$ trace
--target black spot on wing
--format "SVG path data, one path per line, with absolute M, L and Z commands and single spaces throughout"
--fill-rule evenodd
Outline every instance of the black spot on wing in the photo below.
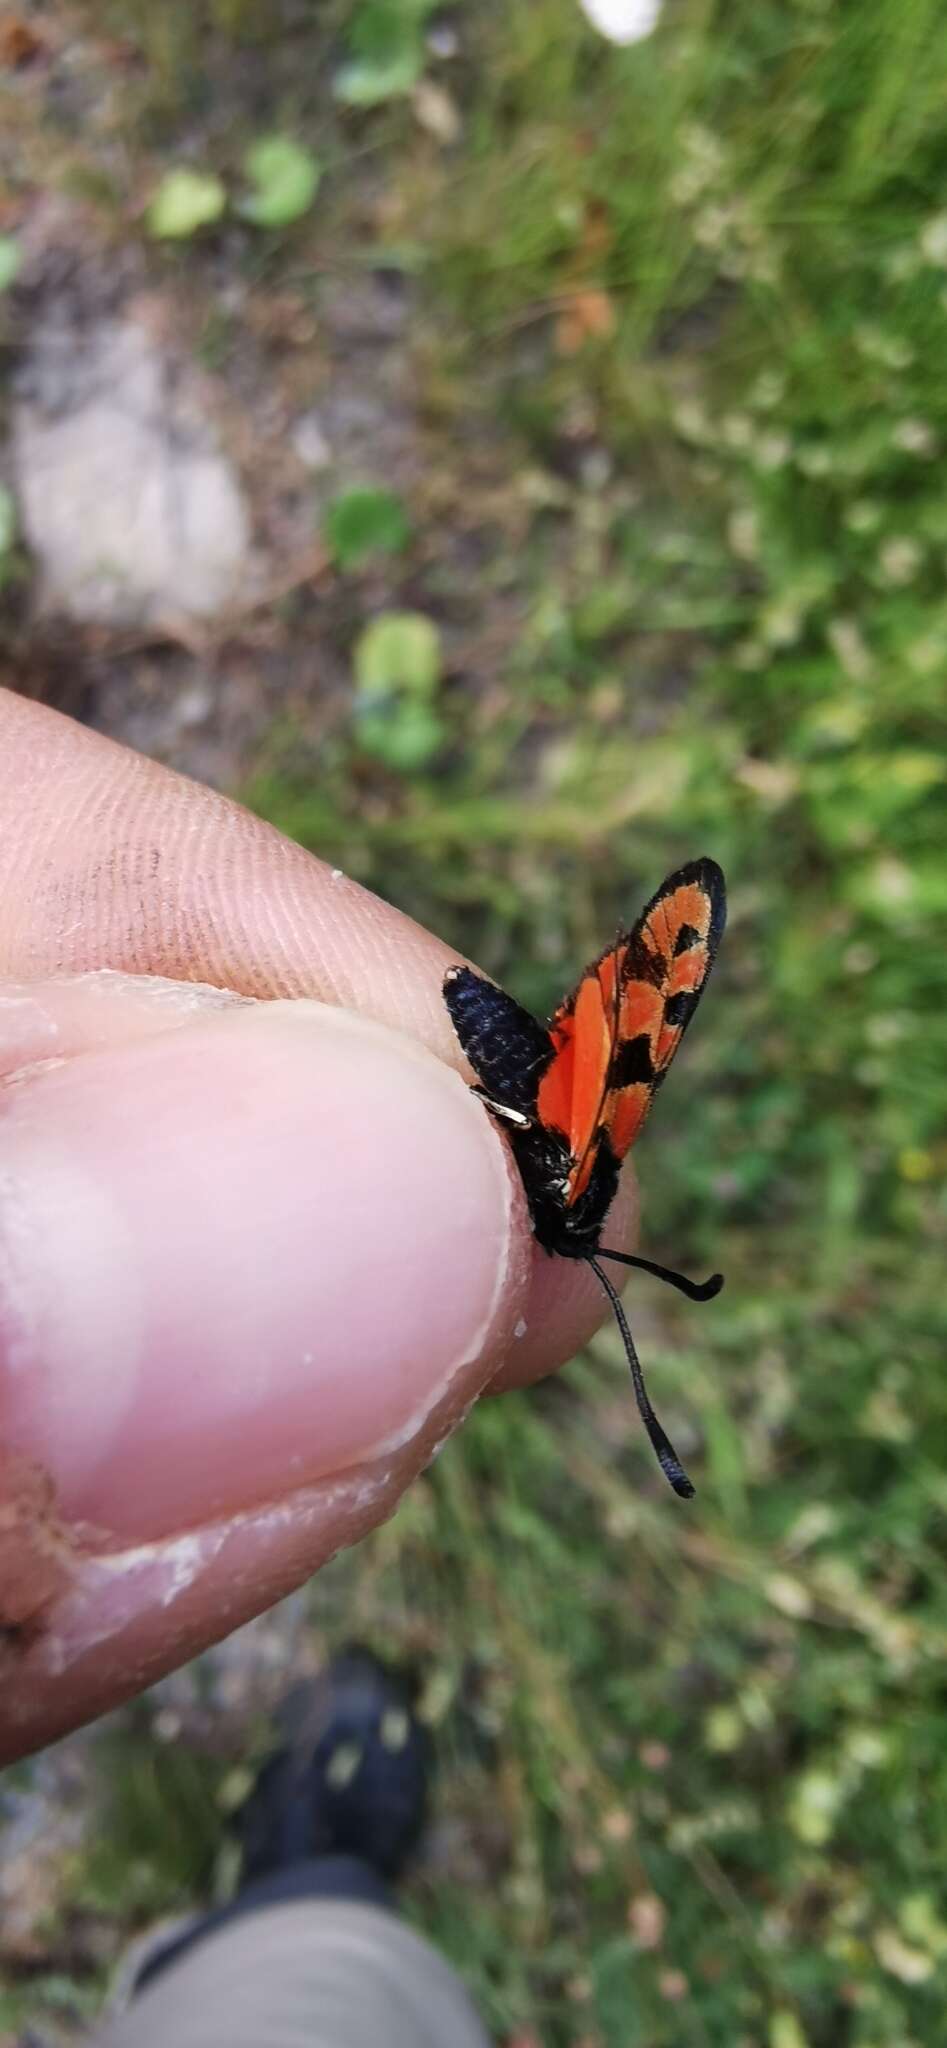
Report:
M 646 923 L 662 900 L 676 892 L 679 888 L 696 885 L 706 894 L 710 905 L 710 922 L 707 940 L 709 958 L 712 963 L 726 924 L 726 890 L 724 876 L 718 864 L 707 856 L 686 864 L 668 876 L 646 906 L 637 922 L 632 935 Z
M 636 929 L 630 935 L 622 971 L 622 982 L 623 986 L 634 980 L 639 980 L 652 987 L 661 989 L 667 976 L 667 964 L 665 956 L 646 942 L 642 933 Z
M 618 1089 L 637 1083 L 651 1084 L 655 1078 L 651 1050 L 651 1042 L 646 1034 L 641 1034 L 619 1045 L 615 1053 L 609 1078 L 609 1087 Z
M 534 1115 L 539 1078 L 552 1057 L 553 1047 L 548 1033 L 529 1012 L 501 989 L 466 967 L 450 969 L 444 981 L 444 999 L 460 1044 L 485 1092 L 497 1102 L 528 1115 Z
M 669 1025 L 683 1029 L 689 1021 L 696 1007 L 700 992 L 701 991 L 680 991 L 669 998 L 665 1007 L 665 1021 Z
M 700 932 L 692 925 L 684 922 L 678 933 L 674 948 L 674 957 L 676 958 L 700 941 Z

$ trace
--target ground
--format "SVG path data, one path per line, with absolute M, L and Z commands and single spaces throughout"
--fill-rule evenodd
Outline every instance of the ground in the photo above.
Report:
M 228 1884 L 227 1827 L 283 1683 L 352 1633 L 415 1664 L 441 1759 L 436 1816 L 409 1910 L 456 1957 L 506 2048 L 915 2048 L 936 2035 L 947 1957 L 942 1881 L 944 1580 L 943 1209 L 943 814 L 947 224 L 942 96 L 947 30 L 935 0 L 679 0 L 651 41 L 620 52 L 596 37 L 570 0 L 435 10 L 420 0 L 208 0 L 193 8 L 112 0 L 106 5 L 3 11 L 0 225 L 20 268 L 3 296 L 5 478 L 17 522 L 1 552 L 7 679 L 232 792 L 456 942 L 541 1012 L 673 864 L 708 852 L 727 869 L 732 915 L 714 985 L 640 1149 L 647 1251 L 693 1271 L 725 1268 L 727 1291 L 707 1310 L 657 1300 L 643 1276 L 627 1294 L 663 1417 L 700 1490 L 692 1508 L 672 1500 L 640 1437 L 613 1333 L 551 1386 L 481 1408 L 384 1529 L 287 1604 L 102 1728 L 5 1778 L 1 2024 L 73 2038 L 129 1933 Z M 168 487 L 71 566 L 35 467 L 72 463 L 91 409 L 94 457 L 121 493 L 129 447 Z M 323 180 L 300 218 L 267 230 L 240 214 L 248 146 L 275 133 L 316 154 Z M 177 242 L 155 238 L 149 206 L 170 169 L 219 178 L 227 210 Z M 376 104 L 351 104 L 353 62 L 375 79 Z

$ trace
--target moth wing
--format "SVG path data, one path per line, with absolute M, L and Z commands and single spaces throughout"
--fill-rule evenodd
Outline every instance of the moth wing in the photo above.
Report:
M 726 901 L 723 874 L 715 862 L 704 858 L 680 868 L 665 880 L 632 928 L 587 969 L 575 991 L 557 1011 L 549 1028 L 554 1053 L 539 1081 L 537 1108 L 542 1123 L 565 1134 L 573 1162 L 564 1199 L 569 1208 L 587 1189 L 604 1133 L 619 1163 L 636 1139 L 705 985 L 725 925 Z
M 550 1034 L 527 1010 L 495 984 L 465 967 L 449 969 L 443 984 L 444 999 L 459 1042 L 486 1094 L 493 1100 L 528 1117 L 535 1114 L 538 1077 L 554 1055 Z
M 696 1008 L 713 965 L 726 920 L 726 894 L 723 873 L 714 861 L 705 858 L 684 866 L 665 880 L 629 934 L 623 963 L 618 1036 L 610 1073 L 605 1115 L 611 1147 L 617 1159 L 622 1160 L 638 1134 Z
M 568 1207 L 583 1193 L 591 1174 L 606 1102 L 619 1027 L 622 960 L 621 944 L 608 949 L 587 969 L 573 993 L 557 1011 L 550 1024 L 552 1058 L 540 1080 L 536 1107 L 542 1126 L 560 1131 L 566 1138 L 573 1163 L 565 1196 Z
M 706 858 L 681 867 L 664 881 L 632 928 L 592 963 L 546 1028 L 496 985 L 465 968 L 450 969 L 444 984 L 445 998 L 459 1041 L 486 1093 L 494 1100 L 533 1118 L 565 1139 L 572 1162 L 562 1200 L 569 1209 L 588 1187 L 604 1137 L 620 1163 L 638 1134 L 705 986 L 726 921 L 725 879 L 716 863 Z

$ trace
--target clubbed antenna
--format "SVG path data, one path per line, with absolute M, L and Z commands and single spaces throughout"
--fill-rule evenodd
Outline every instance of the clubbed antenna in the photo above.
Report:
M 675 1271 L 642 1257 L 600 1247 L 597 1255 L 644 1271 L 673 1286 L 690 1299 L 699 1302 L 708 1301 L 718 1295 L 724 1284 L 723 1274 L 715 1273 L 702 1283 L 698 1283 Z
M 609 1277 L 598 1263 L 596 1257 L 588 1254 L 587 1261 L 597 1276 L 611 1303 L 622 1338 L 632 1377 L 638 1408 L 654 1451 L 669 1483 L 679 1497 L 687 1499 L 694 1496 L 695 1489 L 686 1474 L 670 1441 L 655 1415 L 646 1388 L 642 1370 L 620 1298 Z M 649 1271 L 648 1262 L 608 1253 L 604 1256 L 618 1256 L 624 1262 L 643 1266 Z M 660 1276 L 679 1280 L 681 1276 L 664 1275 L 664 1269 L 658 1268 Z

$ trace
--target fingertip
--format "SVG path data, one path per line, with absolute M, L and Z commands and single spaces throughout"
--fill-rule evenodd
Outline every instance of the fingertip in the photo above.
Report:
M 9 1760 L 116 1704 L 290 1590 L 386 1515 L 495 1371 L 523 1311 L 531 1248 L 522 1188 L 500 1139 L 463 1081 L 418 1045 L 367 1021 L 309 1003 L 240 1005 L 120 1047 L 97 1019 L 97 1051 L 25 1070 L 3 1101 L 0 1201 L 0 1392 L 11 1451 L 0 1470 L 6 1537 L 0 1541 L 0 1760 Z
M 368 1020 L 308 1002 L 239 1005 L 169 1033 L 43 1067 L 9 1093 L 4 1112 L 0 1352 L 11 1443 L 52 1475 L 61 1514 L 137 1540 L 246 1508 L 411 1444 L 434 1410 L 459 1414 L 490 1374 L 515 1322 L 526 1276 L 522 1203 L 499 1140 L 462 1081 L 418 1044 Z

